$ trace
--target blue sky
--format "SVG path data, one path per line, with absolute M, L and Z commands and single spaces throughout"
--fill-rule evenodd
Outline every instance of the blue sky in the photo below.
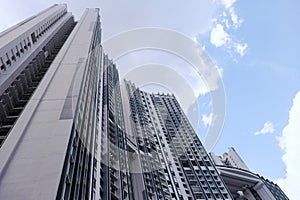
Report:
M 300 16 L 296 8 L 300 5 L 298 1 L 250 1 L 237 1 L 234 5 L 234 9 L 243 22 L 237 30 L 224 30 L 234 39 L 248 44 L 243 56 L 237 56 L 232 50 L 230 44 L 217 47 L 201 36 L 199 39 L 205 46 L 210 55 L 223 70 L 223 77 L 227 98 L 227 112 L 222 136 L 214 150 L 217 154 L 223 152 L 225 146 L 234 146 L 252 170 L 261 174 L 270 179 L 275 180 L 289 176 L 284 181 L 279 181 L 291 199 L 296 199 L 296 182 L 292 182 L 299 176 L 295 165 L 299 163 L 299 142 L 286 142 L 287 146 L 283 149 L 279 147 L 279 141 L 285 127 L 298 126 L 290 121 L 294 119 L 299 122 L 299 114 L 292 115 L 288 113 L 293 105 L 293 101 L 300 88 L 300 63 L 298 59 L 298 53 L 300 49 L 299 28 L 297 20 Z M 299 141 L 299 128 L 294 131 L 286 131 L 285 138 L 292 138 Z M 285 153 L 285 162 L 281 159 Z
M 217 154 L 227 151 L 227 147 L 234 146 L 252 171 L 257 172 L 272 180 L 277 181 L 291 199 L 296 199 L 297 187 L 300 187 L 293 180 L 299 180 L 300 176 L 297 172 L 297 167 L 300 163 L 298 154 L 300 153 L 299 133 L 300 109 L 300 63 L 299 59 L 300 45 L 300 28 L 299 24 L 300 14 L 299 10 L 300 2 L 295 0 L 250 1 L 232 0 L 192 0 L 188 2 L 165 0 L 167 1 L 105 0 L 101 1 L 91 0 L 66 1 L 70 10 L 79 18 L 85 7 L 99 7 L 102 18 L 103 38 L 106 39 L 120 32 L 140 27 L 160 27 L 178 31 L 196 41 L 200 47 L 203 47 L 222 72 L 222 78 L 226 93 L 226 118 L 221 136 L 213 151 Z M 40 1 L 30 0 L 23 4 L 15 0 L 3 2 L 0 8 L 0 31 L 55 3 L 60 3 L 64 1 Z M 199 96 L 198 104 L 200 109 L 198 113 L 200 137 L 204 137 L 203 131 L 207 130 L 207 125 L 214 122 L 209 107 L 209 94 Z M 141 53 L 137 56 L 133 54 L 129 55 L 126 63 L 143 64 L 145 54 Z M 166 63 L 170 57 L 166 56 L 158 56 L 153 53 L 151 58 L 158 62 Z M 124 60 L 120 60 L 119 64 L 124 64 Z
M 292 114 L 293 110 L 299 103 L 299 99 L 294 98 L 300 89 L 300 63 L 298 59 L 298 53 L 300 49 L 299 28 L 297 20 L 300 16 L 296 8 L 300 5 L 298 1 L 237 1 L 234 5 L 234 9 L 243 22 L 237 29 L 233 30 L 224 29 L 232 38 L 248 44 L 243 56 L 237 56 L 228 43 L 218 48 L 207 39 L 199 36 L 199 40 L 205 45 L 208 52 L 218 65 L 223 68 L 223 77 L 227 98 L 227 112 L 222 136 L 214 150 L 217 154 L 223 152 L 225 146 L 234 146 L 251 169 L 273 180 L 281 179 L 279 183 L 291 199 L 296 199 L 296 181 L 299 173 L 295 166 L 299 163 L 299 141 L 299 126 L 294 120 L 299 122 L 299 114 Z M 285 148 L 280 148 L 279 143 L 286 140 Z M 284 127 L 286 136 L 282 137 Z M 284 154 L 284 161 L 281 159 Z M 282 178 L 286 178 L 283 182 Z

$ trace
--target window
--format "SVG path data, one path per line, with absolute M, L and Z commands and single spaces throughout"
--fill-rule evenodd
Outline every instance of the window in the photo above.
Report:
M 24 49 L 27 50 L 28 49 L 26 41 L 24 39 Z
M 13 61 L 16 61 L 16 58 L 14 54 L 13 50 L 11 50 L 12 55 L 11 58 Z
M 7 53 L 6 52 L 7 62 L 6 60 L 6 65 L 11 65 L 11 62 L 9 57 Z
M 5 71 L 6 69 L 6 67 L 4 63 L 2 58 L 0 58 L 0 69 Z
M 16 46 L 16 56 L 20 57 L 20 53 L 19 52 L 18 46 Z
M 23 53 L 24 53 L 24 49 L 23 48 L 22 43 L 20 43 L 20 52 Z

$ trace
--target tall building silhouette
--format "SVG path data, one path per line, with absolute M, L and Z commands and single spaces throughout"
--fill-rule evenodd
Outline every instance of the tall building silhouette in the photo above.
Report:
M 100 75 L 103 58 L 100 44 L 101 32 L 98 9 L 87 9 L 79 21 L 75 23 L 71 13 L 68 13 L 66 5 L 54 5 L 49 8 L 1 33 L 0 38 L 0 60 L 1 65 L 0 86 L 0 114 L 1 118 L 0 131 L 1 142 L 0 155 L 0 199 L 53 199 L 57 198 L 76 199 L 92 199 L 97 190 L 92 179 L 100 176 L 100 172 L 96 171 L 98 163 L 96 159 L 96 138 L 98 134 L 99 113 Z
M 64 4 L 55 4 L 49 8 L 25 20 L 0 34 L 0 189 L 0 199 L 32 199 L 36 200 L 45 199 L 123 199 L 127 200 L 154 199 L 234 199 L 211 158 L 207 153 L 173 94 L 152 94 L 141 90 L 128 80 L 121 81 L 116 66 L 103 51 L 101 44 L 101 27 L 99 9 L 86 9 L 79 21 L 75 22 L 72 15 Z
M 0 80 L 0 117 L 1 121 L 0 132 L 0 146 L 2 146 L 16 121 L 20 116 L 26 105 L 39 84 L 70 33 L 74 27 L 75 23 L 72 15 L 67 12 L 66 6 L 60 5 L 55 5 L 38 14 L 27 19 L 0 34 L 0 71 L 1 75 Z
M 133 178 L 133 185 L 138 184 L 139 188 L 133 191 L 137 193 L 139 200 L 147 197 L 151 199 L 232 199 L 211 160 L 189 122 L 174 95 L 170 94 L 152 94 L 142 91 L 129 81 L 125 81 L 123 85 L 123 97 L 124 107 L 129 106 L 123 110 L 129 110 L 129 116 L 130 120 L 127 120 L 127 126 L 128 139 L 137 153 L 137 158 L 130 163 L 142 172 Z

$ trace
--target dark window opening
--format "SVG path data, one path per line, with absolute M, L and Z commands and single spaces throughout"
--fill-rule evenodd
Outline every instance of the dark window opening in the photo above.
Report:
M 32 33 L 31 36 L 31 37 L 33 44 L 37 41 L 35 34 L 36 33 Z
M 5 71 L 6 69 L 5 65 L 3 63 L 0 68 L 0 69 Z

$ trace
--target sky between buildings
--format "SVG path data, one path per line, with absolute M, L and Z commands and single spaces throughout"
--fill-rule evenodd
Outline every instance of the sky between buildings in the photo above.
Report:
M 121 32 L 137 28 L 148 27 L 158 27 L 178 31 L 195 41 L 198 45 L 207 52 L 221 73 L 226 95 L 226 114 L 225 121 L 221 136 L 213 150 L 217 155 L 227 151 L 227 147 L 232 146 L 236 149 L 252 171 L 259 173 L 272 180 L 276 181 L 291 199 L 297 199 L 297 189 L 300 185 L 295 181 L 300 179 L 297 168 L 300 163 L 300 142 L 299 138 L 300 126 L 300 63 L 299 59 L 300 45 L 300 28 L 299 24 L 300 14 L 299 9 L 300 1 L 294 0 L 251 1 L 231 0 L 192 0 L 188 1 L 170 0 L 153 0 L 149 1 L 131 0 L 78 0 L 58 1 L 46 0 L 42 1 L 28 0 L 23 2 L 15 0 L 3 1 L 0 8 L 1 31 L 55 3 L 67 3 L 70 12 L 71 10 L 78 20 L 86 7 L 99 7 L 101 16 L 103 41 Z M 190 79 L 192 83 L 196 98 L 187 111 L 201 139 L 205 138 L 205 134 L 209 126 L 214 123 L 214 116 L 211 103 L 210 93 L 201 89 L 203 81 Z M 137 66 L 149 63 L 167 63 L 183 74 L 189 66 L 188 64 L 169 54 L 150 50 L 144 50 L 130 53 L 119 59 L 117 63 L 122 75 L 126 66 Z

